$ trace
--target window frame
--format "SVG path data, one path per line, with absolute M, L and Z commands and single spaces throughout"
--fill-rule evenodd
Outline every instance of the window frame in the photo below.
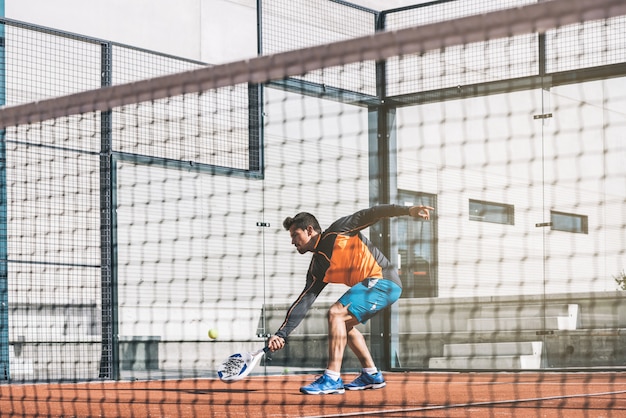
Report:
M 553 231 L 557 231 L 573 233 L 588 234 L 588 216 L 584 215 L 566 212 L 551 210 L 550 213 L 550 229 Z M 580 220 L 579 225 L 581 227 L 572 228 L 556 227 L 554 219 L 555 215 L 563 218 L 576 219 Z
M 515 214 L 514 205 L 510 204 L 487 201 L 469 198 L 468 204 L 469 220 L 471 221 L 491 223 L 506 225 L 515 225 Z M 506 217 L 505 221 L 494 220 L 493 218 L 487 219 L 487 214 L 482 216 L 472 215 L 472 205 L 478 204 L 481 205 L 485 208 L 497 208 L 504 211 L 498 211 L 496 215 Z

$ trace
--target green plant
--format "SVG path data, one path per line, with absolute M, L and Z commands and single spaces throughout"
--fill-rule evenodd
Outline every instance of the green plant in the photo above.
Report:
M 618 289 L 621 290 L 626 290 L 626 272 L 624 269 L 616 275 L 613 276 L 613 277 L 615 281 L 618 285 Z

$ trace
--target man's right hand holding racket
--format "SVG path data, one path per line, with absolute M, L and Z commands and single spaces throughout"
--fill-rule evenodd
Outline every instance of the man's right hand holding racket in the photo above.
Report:
M 273 352 L 277 351 L 285 347 L 285 339 L 277 335 L 272 335 L 267 342 L 267 347 Z

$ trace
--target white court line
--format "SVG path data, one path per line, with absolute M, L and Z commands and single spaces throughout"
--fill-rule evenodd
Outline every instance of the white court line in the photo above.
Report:
M 415 408 L 408 408 L 392 409 L 372 411 L 364 411 L 349 413 L 332 414 L 326 415 L 307 416 L 302 418 L 321 418 L 344 417 L 358 416 L 381 415 L 395 413 L 417 412 L 424 411 L 440 410 L 458 408 L 462 408 L 493 405 L 542 401 L 551 400 L 585 397 L 590 397 L 621 394 L 626 394 L 626 390 L 621 391 L 590 393 L 556 396 L 508 400 L 492 401 L 459 404 L 441 405 L 437 405 Z

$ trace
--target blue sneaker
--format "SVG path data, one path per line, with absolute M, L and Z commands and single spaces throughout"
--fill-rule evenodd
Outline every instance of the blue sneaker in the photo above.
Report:
M 331 378 L 325 374 L 322 374 L 316 381 L 309 385 L 300 388 L 300 392 L 307 394 L 341 394 L 345 393 L 343 382 L 341 378 L 337 381 L 335 381 Z
M 379 389 L 385 387 L 386 383 L 381 372 L 377 372 L 377 373 L 373 375 L 363 372 L 353 381 L 345 385 L 345 389 L 352 390 Z

